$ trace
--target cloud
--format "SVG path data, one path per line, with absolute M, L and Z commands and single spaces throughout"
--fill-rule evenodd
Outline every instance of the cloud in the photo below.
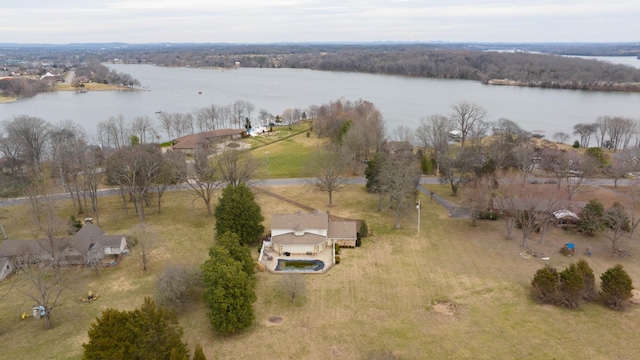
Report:
M 15 2 L 0 7 L 0 31 L 13 34 L 5 41 L 30 43 L 41 42 L 61 43 L 78 42 L 251 42 L 300 41 L 426 41 L 434 40 L 457 41 L 639 41 L 640 2 L 624 0 L 604 1 L 547 1 L 453 0 L 449 1 L 415 0 L 279 0 L 269 1 L 247 0 L 221 1 L 189 0 L 178 1 L 156 0 L 105 0 L 89 1 L 65 0 L 53 1 L 37 0 L 28 2 Z

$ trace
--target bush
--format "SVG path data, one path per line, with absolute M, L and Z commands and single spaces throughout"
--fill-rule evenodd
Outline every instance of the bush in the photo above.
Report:
M 335 263 L 338 264 L 340 263 L 340 259 L 341 260 L 339 255 L 336 255 L 335 258 Z
M 498 214 L 494 212 L 488 211 L 481 211 L 477 213 L 476 217 L 477 219 L 486 220 L 492 220 L 494 221 L 498 219 Z
M 574 264 L 570 264 L 565 270 L 559 273 L 560 278 L 559 293 L 559 305 L 573 309 L 577 309 L 583 299 L 584 288 L 585 288 L 583 275 L 579 268 Z
M 632 297 L 632 292 L 633 288 L 631 279 L 627 273 L 620 264 L 619 264 L 605 271 L 601 276 L 601 290 L 600 295 L 603 302 L 612 308 L 617 310 L 624 309 L 628 304 L 629 299 Z
M 336 243 L 334 246 L 335 248 L 335 254 L 338 255 L 340 254 L 340 245 Z
M 368 228 L 365 220 L 361 220 L 361 225 L 358 233 L 359 237 L 367 237 L 368 235 Z
M 575 142 L 574 140 L 573 148 L 576 149 L 580 148 L 580 143 L 577 139 Z
M 531 283 L 532 287 L 532 297 L 537 301 L 544 303 L 556 304 L 559 297 L 558 290 L 560 282 L 558 274 L 556 269 L 548 265 L 543 268 L 538 270 L 534 276 L 534 278 Z
M 582 276 L 584 285 L 583 298 L 586 301 L 594 301 L 597 296 L 597 292 L 595 284 L 595 277 L 593 271 L 585 260 L 581 259 L 576 265 Z
M 168 265 L 158 277 L 157 284 L 157 291 L 156 300 L 159 305 L 179 311 L 183 310 L 188 302 L 195 297 L 194 290 L 198 283 L 199 275 L 194 271 L 190 271 L 185 267 L 177 265 Z
M 596 298 L 595 281 L 593 272 L 586 261 L 581 260 L 576 264 L 571 264 L 561 272 L 558 273 L 556 269 L 548 265 L 537 271 L 532 282 L 532 295 L 535 300 L 544 303 L 552 304 L 573 309 L 577 309 L 580 305 L 582 301 L 592 301 Z

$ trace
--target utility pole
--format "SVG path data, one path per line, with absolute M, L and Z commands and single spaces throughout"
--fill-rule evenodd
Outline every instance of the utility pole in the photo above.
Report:
M 416 205 L 418 217 L 417 227 L 418 233 L 418 238 L 420 235 L 420 218 L 421 220 L 420 211 L 420 199 L 416 200 Z

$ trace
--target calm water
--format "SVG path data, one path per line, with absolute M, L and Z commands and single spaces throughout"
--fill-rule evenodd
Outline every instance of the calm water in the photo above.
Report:
M 121 113 L 128 121 L 139 115 L 148 115 L 156 118 L 156 111 L 173 112 L 188 112 L 212 104 L 227 105 L 237 100 L 249 101 L 256 106 L 252 118 L 257 117 L 259 109 L 263 108 L 274 114 L 279 114 L 288 108 L 318 105 L 340 98 L 351 100 L 365 99 L 374 103 L 384 116 L 388 131 L 400 125 L 416 128 L 421 118 L 433 114 L 451 114 L 451 105 L 464 100 L 476 102 L 487 109 L 491 120 L 507 118 L 518 123 L 526 130 L 543 130 L 549 138 L 556 132 L 562 131 L 571 134 L 573 125 L 582 122 L 592 122 L 600 115 L 617 115 L 640 119 L 640 94 L 595 92 L 492 86 L 470 81 L 415 78 L 396 76 L 314 71 L 302 69 L 265 69 L 243 68 L 235 70 L 223 70 L 157 67 L 149 65 L 109 65 L 112 69 L 130 74 L 141 82 L 150 91 L 114 91 L 79 94 L 72 92 L 60 92 L 41 94 L 35 97 L 8 104 L 0 104 L 0 120 L 23 114 L 40 117 L 53 123 L 68 119 L 83 125 L 89 133 L 94 133 L 98 122 Z

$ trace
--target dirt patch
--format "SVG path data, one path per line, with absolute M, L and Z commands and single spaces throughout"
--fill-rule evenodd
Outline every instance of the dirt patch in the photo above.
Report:
M 432 309 L 435 313 L 445 315 L 452 316 L 455 314 L 455 310 L 456 306 L 454 304 L 450 303 L 438 303 L 434 305 L 433 304 Z
M 265 322 L 266 325 L 269 326 L 274 326 L 281 325 L 284 321 L 284 317 L 277 315 L 276 316 L 272 316 L 268 318 Z

